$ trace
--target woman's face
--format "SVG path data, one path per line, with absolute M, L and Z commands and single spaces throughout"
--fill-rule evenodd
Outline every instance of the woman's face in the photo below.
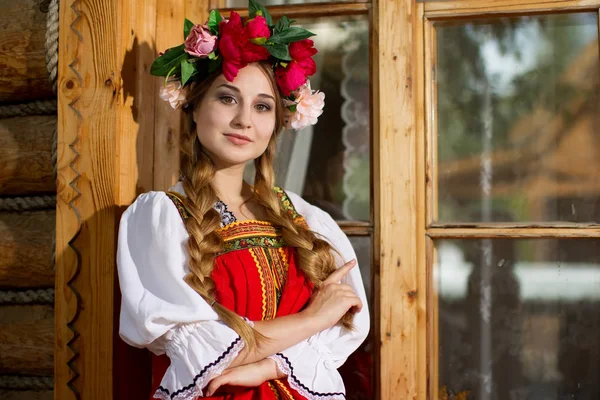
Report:
M 211 85 L 194 111 L 194 120 L 196 124 L 196 133 L 203 147 L 218 168 L 223 168 L 243 164 L 260 156 L 265 150 L 274 131 L 276 121 L 275 96 L 269 81 L 261 69 L 255 65 L 251 64 L 239 70 L 234 82 L 228 82 L 221 74 Z

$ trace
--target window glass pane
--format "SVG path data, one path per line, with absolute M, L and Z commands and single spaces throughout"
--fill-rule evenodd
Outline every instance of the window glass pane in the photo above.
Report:
M 600 221 L 600 133 L 597 128 L 600 122 L 598 18 L 597 13 L 575 13 L 478 20 L 465 22 L 435 23 L 437 58 L 435 82 L 437 145 L 438 221 L 568 221 L 581 222 Z
M 600 239 L 485 239 L 481 240 L 443 240 L 436 243 L 438 263 L 433 267 L 438 293 L 439 319 L 439 388 L 454 392 L 471 391 L 470 399 L 486 400 L 529 399 L 533 400 L 562 399 L 600 399 L 600 393 Z
M 316 125 L 297 132 L 285 131 L 281 134 L 276 159 L 276 180 L 278 185 L 301 196 L 331 214 L 334 219 L 369 221 L 370 214 L 370 128 L 368 19 L 365 15 L 352 17 L 299 19 L 298 24 L 316 34 L 313 38 L 319 52 L 314 57 L 317 67 L 317 73 L 310 78 L 311 87 L 325 93 L 325 108 Z M 252 166 L 249 166 L 246 177 L 253 176 Z
M 372 400 L 374 395 L 373 367 L 374 345 L 374 334 L 371 329 L 369 336 L 361 346 L 351 355 L 343 366 L 339 370 L 344 382 L 346 388 L 347 400 Z M 374 315 L 371 287 L 372 287 L 372 279 L 371 238 L 368 236 L 353 236 L 349 238 L 357 255 L 357 260 L 365 287 L 371 318 L 373 321 Z
M 259 0 L 260 4 L 267 6 L 275 5 L 298 4 L 323 3 L 328 2 L 325 0 Z M 226 7 L 244 8 L 248 6 L 248 0 L 226 0 Z M 335 0 L 335 2 L 361 2 L 354 0 Z

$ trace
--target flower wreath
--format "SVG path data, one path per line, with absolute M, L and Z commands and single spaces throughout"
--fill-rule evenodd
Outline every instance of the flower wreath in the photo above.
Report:
M 253 62 L 269 60 L 272 65 L 279 89 L 282 94 L 286 113 L 286 127 L 298 130 L 314 124 L 323 111 L 325 93 L 312 90 L 308 78 L 316 72 L 316 65 L 312 57 L 318 51 L 313 47 L 314 42 L 308 38 L 315 35 L 304 28 L 290 26 L 295 22 L 283 16 L 274 25 L 271 16 L 265 7 L 253 0 L 249 0 L 249 18 L 244 21 L 238 13 L 232 11 L 229 20 L 224 19 L 216 9 L 211 11 L 207 22 L 203 25 L 196 25 L 186 19 L 184 25 L 184 44 L 168 49 L 153 62 L 150 72 L 153 76 L 165 76 L 165 83 L 160 92 L 161 99 L 168 101 L 174 109 L 187 106 L 186 99 L 192 83 L 202 81 L 210 74 L 220 69 L 227 80 L 232 82 L 240 69 Z

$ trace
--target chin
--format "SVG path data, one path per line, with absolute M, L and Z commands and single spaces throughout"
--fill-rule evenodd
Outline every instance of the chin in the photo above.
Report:
M 243 152 L 247 154 L 231 154 L 234 152 L 231 152 L 227 154 L 215 154 L 216 158 L 221 162 L 219 163 L 232 167 L 230 166 L 246 165 L 250 161 L 254 160 L 260 156 L 260 154 L 253 154 L 255 153 L 250 154 L 245 152 Z

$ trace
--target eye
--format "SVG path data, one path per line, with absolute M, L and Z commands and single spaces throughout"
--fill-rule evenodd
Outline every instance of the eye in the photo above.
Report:
M 236 102 L 234 97 L 226 95 L 222 96 L 220 96 L 219 99 L 223 104 L 233 104 Z
M 270 105 L 261 103 L 262 104 L 258 104 L 254 107 L 259 111 L 264 112 L 272 110 Z

